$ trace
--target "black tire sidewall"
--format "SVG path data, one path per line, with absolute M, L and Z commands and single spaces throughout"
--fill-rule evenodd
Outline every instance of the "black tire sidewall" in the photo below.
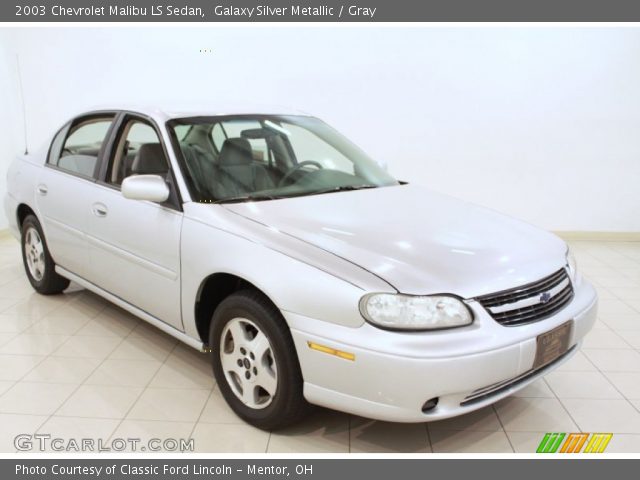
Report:
M 302 381 L 297 356 L 288 327 L 278 311 L 259 301 L 255 296 L 239 293 L 230 296 L 221 303 L 214 313 L 210 328 L 209 345 L 211 349 L 213 371 L 219 388 L 224 398 L 237 415 L 249 423 L 263 429 L 272 429 L 289 422 L 285 420 L 292 406 L 302 401 Z M 245 318 L 256 324 L 268 338 L 276 364 L 278 375 L 276 392 L 271 403 L 267 407 L 260 409 L 253 409 L 245 405 L 233 392 L 222 369 L 219 350 L 222 331 L 229 321 L 235 318 Z

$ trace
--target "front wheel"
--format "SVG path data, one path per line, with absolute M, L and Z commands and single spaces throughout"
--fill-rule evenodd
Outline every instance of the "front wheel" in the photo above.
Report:
M 70 281 L 55 272 L 55 264 L 49 252 L 41 226 L 37 218 L 33 215 L 28 215 L 24 220 L 22 224 L 22 236 L 21 240 L 23 261 L 27 278 L 35 290 L 39 293 L 47 295 L 60 293 L 68 287 Z
M 258 292 L 242 291 L 227 297 L 216 309 L 211 323 L 209 344 L 212 349 L 212 361 L 215 378 L 222 394 L 229 405 L 238 416 L 252 425 L 265 430 L 280 429 L 300 419 L 307 413 L 308 405 L 302 395 L 302 377 L 294 345 L 289 329 L 277 308 Z

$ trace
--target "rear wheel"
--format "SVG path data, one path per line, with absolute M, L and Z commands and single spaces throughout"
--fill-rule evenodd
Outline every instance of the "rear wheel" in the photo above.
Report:
M 25 270 L 28 279 L 35 290 L 39 293 L 47 295 L 60 293 L 68 287 L 70 281 L 55 272 L 55 265 L 47 247 L 46 241 L 40 224 L 37 218 L 33 215 L 28 215 L 22 223 L 22 253 Z
M 259 292 L 243 291 L 231 295 L 217 307 L 211 323 L 209 344 L 212 348 L 212 362 L 215 377 L 221 392 L 232 410 L 245 421 L 261 429 L 270 430 L 282 428 L 302 418 L 308 412 L 308 405 L 302 394 L 302 378 L 296 353 L 289 329 L 279 311 Z

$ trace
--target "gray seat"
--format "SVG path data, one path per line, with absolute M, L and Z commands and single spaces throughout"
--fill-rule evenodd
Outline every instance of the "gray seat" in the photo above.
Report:
M 125 178 L 132 174 L 132 169 L 133 163 L 136 157 L 136 153 L 128 153 L 124 155 L 121 161 L 120 176 L 120 181 Z
M 134 174 L 155 174 L 165 176 L 168 172 L 168 163 L 161 145 L 158 143 L 149 143 L 141 145 L 133 161 L 131 168 L 131 172 Z
M 132 149 L 129 141 L 125 141 L 120 154 L 120 161 L 116 179 L 115 182 L 117 184 L 121 184 L 124 178 L 129 177 L 132 173 L 132 169 L 133 161 L 135 160 L 136 152 Z
M 183 154 L 186 166 L 196 188 L 203 198 L 212 198 L 213 194 L 211 190 L 211 186 L 217 174 L 216 169 L 212 155 L 207 153 L 202 147 L 194 144 L 181 144 L 181 150 Z
M 265 167 L 256 162 L 253 158 L 251 146 L 246 138 L 228 138 L 223 143 L 218 160 L 218 173 L 217 177 L 218 189 L 218 197 L 228 197 L 244 195 L 274 187 L 273 183 Z

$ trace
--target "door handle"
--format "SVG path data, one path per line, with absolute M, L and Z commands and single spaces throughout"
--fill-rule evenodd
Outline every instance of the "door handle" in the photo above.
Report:
M 92 207 L 92 213 L 98 217 L 103 217 L 107 216 L 108 210 L 106 206 L 104 204 L 100 203 L 94 203 Z
M 48 192 L 48 189 L 46 185 L 42 184 L 41 184 L 37 186 L 37 191 L 41 196 L 45 196 Z

